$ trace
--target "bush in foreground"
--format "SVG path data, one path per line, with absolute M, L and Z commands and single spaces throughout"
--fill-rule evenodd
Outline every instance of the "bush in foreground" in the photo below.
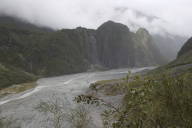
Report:
M 158 77 L 154 77 L 142 78 L 137 76 L 133 78 L 128 83 L 128 79 L 124 84 L 127 91 L 123 101 L 123 104 L 121 108 L 116 108 L 112 105 L 106 104 L 102 102 L 105 102 L 101 99 L 98 99 L 94 97 L 88 96 L 80 96 L 76 98 L 76 102 L 83 102 L 89 104 L 94 104 L 108 106 L 106 107 L 110 108 L 103 112 L 104 119 L 110 119 L 109 121 L 105 120 L 104 123 L 105 127 L 108 128 L 112 127 L 115 128 L 192 128 L 192 74 L 186 74 L 178 76 L 166 75 L 165 74 Z

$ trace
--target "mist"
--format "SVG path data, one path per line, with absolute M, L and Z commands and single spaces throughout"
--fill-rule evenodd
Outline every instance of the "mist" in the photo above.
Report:
M 71 28 L 75 28 L 79 26 L 95 29 L 104 22 L 111 20 L 125 24 L 133 31 L 136 31 L 139 27 L 143 27 L 147 29 L 152 33 L 157 34 L 162 34 L 169 33 L 182 36 L 192 36 L 192 26 L 190 25 L 192 21 L 192 7 L 192 0 L 163 0 L 159 1 L 149 0 L 90 0 L 29 0 L 0 0 L 0 14 L 3 15 L 14 16 L 20 18 L 29 22 L 35 24 L 42 26 L 50 27 L 54 29 Z

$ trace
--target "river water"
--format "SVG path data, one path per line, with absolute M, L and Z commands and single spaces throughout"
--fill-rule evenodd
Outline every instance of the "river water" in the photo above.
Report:
M 44 78 L 40 79 L 37 81 L 38 85 L 36 88 L 31 90 L 10 96 L 5 97 L 2 99 L 0 99 L 0 106 L 1 114 L 0 116 L 6 117 L 12 120 L 13 126 L 15 128 L 17 124 L 18 125 L 22 128 L 52 128 L 51 124 L 47 125 L 46 118 L 48 116 L 38 112 L 35 108 L 40 102 L 40 101 L 44 101 L 48 100 L 53 96 L 60 97 L 58 98 L 64 99 L 64 102 L 68 102 L 66 104 L 66 110 L 72 107 L 74 97 L 85 92 L 88 88 L 90 84 L 100 80 L 104 80 L 115 79 L 125 77 L 129 69 L 133 73 L 141 71 L 145 69 L 150 69 L 153 67 L 144 67 L 146 68 L 125 69 L 121 69 L 99 72 L 90 72 L 67 75 L 56 77 Z M 100 121 L 95 119 L 96 125 L 97 128 L 101 127 L 101 125 L 97 123 Z M 68 128 L 67 124 L 64 128 Z

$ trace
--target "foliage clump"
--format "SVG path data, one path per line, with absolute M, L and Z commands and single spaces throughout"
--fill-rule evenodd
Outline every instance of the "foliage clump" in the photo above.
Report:
M 103 114 L 104 120 L 104 124 L 106 128 L 112 128 L 110 127 L 117 128 L 192 128 L 192 74 L 188 74 L 184 74 L 177 76 L 173 76 L 169 74 L 164 74 L 157 77 L 142 77 L 136 76 L 130 80 L 126 80 L 124 84 L 124 89 L 126 89 L 126 94 L 123 100 L 123 105 L 119 108 L 115 107 L 115 106 L 104 103 L 100 104 L 101 105 L 109 106 Z M 99 104 L 98 102 L 105 102 L 101 99 L 99 100 L 95 98 L 90 98 L 90 96 L 82 96 L 77 102 L 81 101 L 85 103 L 89 103 L 94 104 L 94 103 Z M 94 101 L 88 101 L 93 100 Z
M 46 115 L 47 119 L 45 117 L 45 126 L 48 125 L 53 127 L 54 128 L 62 128 L 68 126 L 69 126 L 72 128 L 89 128 L 90 125 L 92 120 L 91 118 L 89 109 L 82 105 L 78 105 L 69 109 L 67 106 L 69 105 L 72 106 L 67 100 L 64 100 L 54 95 L 53 96 L 48 99 L 50 100 L 45 101 L 45 100 L 40 102 L 35 108 L 37 111 Z

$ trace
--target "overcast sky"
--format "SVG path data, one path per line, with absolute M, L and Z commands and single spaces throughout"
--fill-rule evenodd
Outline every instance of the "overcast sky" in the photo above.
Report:
M 0 0 L 0 13 L 3 14 L 13 15 L 19 17 L 36 24 L 47 26 L 57 29 L 66 28 L 74 28 L 80 26 L 92 28 L 96 28 L 104 22 L 108 20 L 112 20 L 126 24 L 131 30 L 135 31 L 139 27 L 143 27 L 148 29 L 152 33 L 161 33 L 165 31 L 170 33 L 188 36 L 192 36 L 192 0 Z

